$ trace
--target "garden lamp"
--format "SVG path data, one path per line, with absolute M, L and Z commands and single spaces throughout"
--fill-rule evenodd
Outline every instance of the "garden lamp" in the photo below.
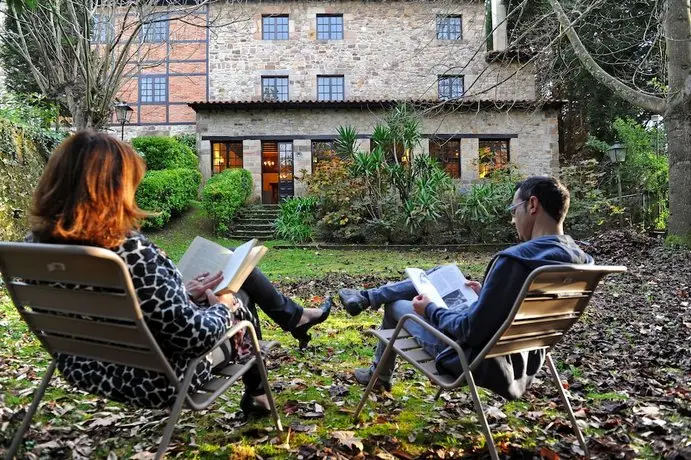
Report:
M 607 154 L 609 159 L 612 163 L 624 163 L 626 156 L 626 147 L 624 144 L 616 143 L 607 150 Z
M 121 140 L 124 140 L 124 127 L 125 123 L 129 123 L 131 119 L 133 113 L 133 109 L 129 105 L 124 102 L 117 102 L 114 104 L 114 108 L 117 122 L 121 124 Z

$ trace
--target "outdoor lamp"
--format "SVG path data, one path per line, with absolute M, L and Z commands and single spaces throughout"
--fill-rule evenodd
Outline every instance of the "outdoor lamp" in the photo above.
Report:
M 129 123 L 131 119 L 133 113 L 133 109 L 129 105 L 124 102 L 117 102 L 114 104 L 114 108 L 117 122 L 121 124 L 121 140 L 124 140 L 124 127 L 125 123 Z
M 607 150 L 607 154 L 609 159 L 612 163 L 624 163 L 626 156 L 626 147 L 624 144 L 616 143 Z

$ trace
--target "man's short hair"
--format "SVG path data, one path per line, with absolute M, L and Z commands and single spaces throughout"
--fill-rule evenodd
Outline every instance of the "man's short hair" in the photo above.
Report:
M 532 176 L 521 182 L 517 183 L 516 188 L 520 200 L 528 201 L 532 195 L 536 197 L 547 214 L 560 223 L 564 220 L 568 211 L 570 203 L 570 194 L 568 190 L 558 179 L 547 176 Z

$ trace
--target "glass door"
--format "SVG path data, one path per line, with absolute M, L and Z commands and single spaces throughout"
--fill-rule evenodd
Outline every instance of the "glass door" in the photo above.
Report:
M 293 142 L 278 142 L 279 158 L 279 188 L 278 186 L 279 200 L 281 201 L 294 196 L 294 165 Z

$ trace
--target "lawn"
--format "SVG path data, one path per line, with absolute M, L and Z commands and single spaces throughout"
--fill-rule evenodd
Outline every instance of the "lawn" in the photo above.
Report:
M 315 328 L 310 348 L 300 353 L 295 340 L 262 317 L 265 338 L 279 340 L 283 346 L 268 359 L 269 375 L 287 435 L 277 436 L 269 419 L 241 420 L 239 409 L 240 386 L 228 393 L 224 401 L 201 413 L 183 412 L 168 455 L 183 458 L 350 458 L 360 454 L 370 458 L 452 458 L 487 455 L 469 396 L 464 390 L 444 395 L 436 404 L 432 401 L 436 390 L 407 366 L 400 366 L 392 393 L 379 395 L 367 405 L 360 424 L 353 423 L 351 415 L 363 390 L 352 380 L 351 369 L 369 364 L 374 344 L 362 331 L 379 324 L 381 312 L 368 312 L 352 318 L 337 306 L 328 321 Z M 683 296 L 669 304 L 668 290 L 678 288 L 691 257 L 671 255 L 673 263 L 665 287 L 641 283 L 639 270 L 627 275 L 621 284 L 607 283 L 595 301 L 591 313 L 575 328 L 568 346 L 560 346 L 554 354 L 574 396 L 574 407 L 596 455 L 606 457 L 658 457 L 690 448 L 691 430 L 688 356 L 682 354 L 684 342 L 669 339 L 670 335 L 688 333 L 687 323 L 677 318 L 683 306 Z M 74 392 L 60 379 L 55 380 L 26 438 L 26 452 L 44 458 L 148 458 L 148 451 L 154 450 L 166 416 L 164 411 L 135 410 L 88 395 Z M 342 251 L 307 249 L 271 249 L 260 266 L 288 294 L 310 307 L 343 286 L 367 286 L 388 280 L 400 279 L 406 266 L 430 267 L 440 263 L 456 262 L 471 277 L 480 278 L 492 254 L 437 251 Z M 483 396 L 498 446 L 512 456 L 576 457 L 579 451 L 555 392 L 543 376 L 522 401 L 509 402 L 485 392 Z M 28 333 L 4 294 L 0 294 L 0 321 L 6 332 L 0 340 L 0 445 L 6 446 L 49 358 Z M 197 233 L 213 239 L 202 216 L 193 211 L 167 229 L 149 236 L 176 261 Z M 653 328 L 642 335 L 639 303 L 670 320 L 663 332 Z M 213 238 L 222 244 L 233 245 L 240 242 Z M 637 350 L 647 355 L 635 365 Z M 633 250 L 623 251 L 619 258 L 630 257 Z M 650 251 L 662 250 L 651 245 Z

